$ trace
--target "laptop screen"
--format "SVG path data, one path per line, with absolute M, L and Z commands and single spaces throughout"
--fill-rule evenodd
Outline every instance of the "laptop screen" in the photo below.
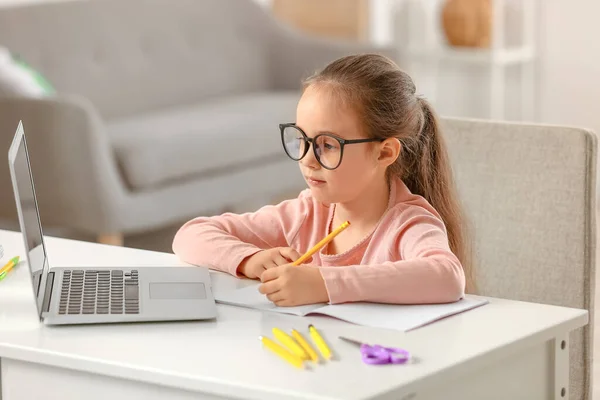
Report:
M 10 153 L 10 160 L 13 177 L 13 186 L 16 190 L 15 197 L 17 199 L 20 216 L 20 220 L 21 228 L 27 248 L 27 260 L 31 271 L 34 291 L 37 297 L 38 311 L 41 304 L 44 291 L 41 288 L 40 281 L 43 275 L 42 273 L 46 262 L 46 254 L 38 211 L 37 202 L 35 195 L 33 181 L 25 139 L 21 126 L 20 124 Z

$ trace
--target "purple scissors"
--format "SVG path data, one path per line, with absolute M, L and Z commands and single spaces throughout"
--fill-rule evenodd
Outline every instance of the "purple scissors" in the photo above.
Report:
M 410 355 L 408 351 L 398 348 L 394 348 L 377 345 L 371 345 L 347 338 L 343 337 L 338 338 L 350 343 L 361 346 L 360 347 L 363 362 L 367 364 L 404 364 L 410 359 Z

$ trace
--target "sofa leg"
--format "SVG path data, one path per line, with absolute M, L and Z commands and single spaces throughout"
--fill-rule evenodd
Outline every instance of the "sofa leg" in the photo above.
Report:
M 104 234 L 98 235 L 97 240 L 98 243 L 117 246 L 123 246 L 124 242 L 124 239 L 123 234 L 119 233 L 114 233 L 112 234 Z

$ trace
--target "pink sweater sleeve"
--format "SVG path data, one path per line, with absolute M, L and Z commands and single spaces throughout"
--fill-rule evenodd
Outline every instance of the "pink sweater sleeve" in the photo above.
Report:
M 388 230 L 387 237 L 378 243 L 382 247 L 377 247 L 373 253 L 382 252 L 389 252 L 389 259 L 399 261 L 388 261 L 376 264 L 335 267 L 321 267 L 331 304 L 360 301 L 402 304 L 446 303 L 459 300 L 464 295 L 465 281 L 462 265 L 458 259 L 450 250 L 445 228 L 441 220 L 420 207 L 411 207 L 393 217 L 396 221 L 394 230 Z
M 182 261 L 195 265 L 200 265 L 237 275 L 237 269 L 240 263 L 247 257 L 261 250 L 277 247 L 287 247 L 300 227 L 307 213 L 308 203 L 304 192 L 295 199 L 284 201 L 277 205 L 263 207 L 255 212 L 240 214 L 227 213 L 217 216 L 196 218 L 184 224 L 175 235 L 173 243 L 173 251 Z

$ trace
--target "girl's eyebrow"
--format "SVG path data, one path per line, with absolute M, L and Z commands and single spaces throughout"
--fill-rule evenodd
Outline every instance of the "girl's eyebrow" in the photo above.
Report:
M 317 131 L 317 134 L 326 134 L 334 136 L 341 139 L 345 139 L 342 136 L 330 131 Z
M 341 139 L 345 139 L 342 136 L 335 133 L 331 131 L 324 130 L 320 130 L 316 132 L 315 136 L 321 134 L 328 134 L 336 137 Z M 295 122 L 296 127 L 300 128 L 302 131 L 306 133 L 306 135 L 310 137 L 309 132 L 306 131 L 306 130 L 296 123 Z
M 320 134 L 326 134 L 331 135 L 335 137 L 340 139 L 345 140 L 345 138 L 340 135 L 335 133 L 331 131 L 325 130 L 320 130 L 316 132 L 315 136 L 319 135 Z M 305 132 L 307 136 L 311 137 L 307 131 L 299 125 L 300 124 L 295 123 L 296 127 L 300 128 L 303 132 Z

